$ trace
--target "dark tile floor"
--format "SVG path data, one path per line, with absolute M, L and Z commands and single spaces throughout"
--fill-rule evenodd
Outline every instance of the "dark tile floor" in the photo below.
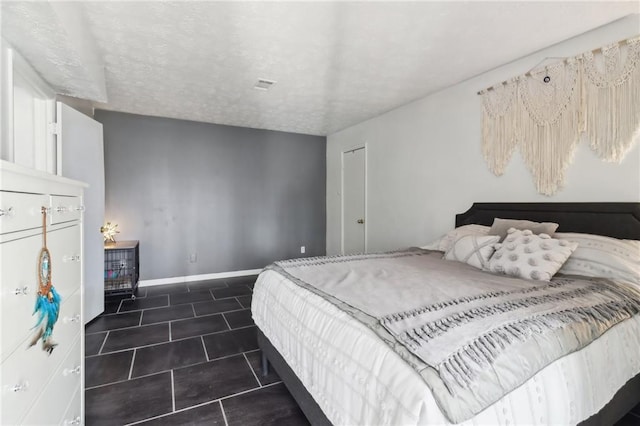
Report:
M 85 345 L 86 359 L 86 425 L 218 425 L 222 426 L 245 425 L 308 425 L 307 421 L 275 372 L 262 377 L 255 328 L 250 312 L 251 294 L 255 277 L 238 278 L 140 288 L 136 299 L 107 299 L 105 313 L 87 325 Z M 640 426 L 640 404 L 618 422 L 615 426 Z
M 86 326 L 85 360 L 86 380 L 86 425 L 116 425 L 133 424 L 156 425 L 304 425 L 308 422 L 274 371 L 264 378 L 261 373 L 255 326 L 250 313 L 251 294 L 255 276 L 141 288 L 135 299 L 107 299 L 104 313 Z
M 640 404 L 636 405 L 629 413 L 618 422 L 617 422 L 615 426 L 640 426 Z

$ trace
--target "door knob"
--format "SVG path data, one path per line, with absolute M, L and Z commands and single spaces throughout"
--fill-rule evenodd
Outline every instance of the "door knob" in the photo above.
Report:
M 364 219 L 358 219 L 357 222 L 359 224 L 364 224 Z

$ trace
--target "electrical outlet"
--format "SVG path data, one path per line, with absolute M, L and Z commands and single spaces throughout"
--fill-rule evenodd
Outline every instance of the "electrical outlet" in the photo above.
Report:
M 306 248 L 305 246 L 301 246 L 300 249 L 300 253 L 303 254 L 306 252 Z
M 189 258 L 189 262 L 192 263 L 197 263 L 197 253 L 190 253 Z

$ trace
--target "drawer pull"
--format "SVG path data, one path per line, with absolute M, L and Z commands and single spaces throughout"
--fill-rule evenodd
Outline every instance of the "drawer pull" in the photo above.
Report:
M 80 417 L 79 416 L 74 419 L 70 419 L 65 420 L 63 424 L 66 426 L 76 425 L 80 425 L 81 423 Z
M 76 211 L 84 212 L 85 210 L 85 206 L 83 205 L 79 205 L 81 206 L 77 206 L 73 209 Z
M 67 255 L 63 256 L 63 262 L 80 262 L 81 257 L 80 256 L 79 254 L 75 255 Z
M 15 295 L 27 295 L 29 291 L 29 289 L 27 286 L 23 286 L 25 287 L 15 289 L 14 292 Z
M 57 208 L 55 209 L 57 213 L 63 213 L 67 211 L 67 207 L 63 206 L 57 206 L 59 207 L 55 207 Z
M 80 314 L 77 314 L 71 317 L 64 317 L 63 322 L 66 323 L 72 323 L 79 322 L 80 320 Z
M 0 209 L 0 216 L 13 216 L 13 207 L 9 207 L 9 208 L 5 210 L 6 209 Z
M 13 216 L 13 207 L 9 207 L 8 209 L 0 209 L 0 217 L 3 216 Z
M 80 375 L 81 371 L 81 366 L 76 366 L 75 368 L 65 369 L 63 371 L 63 376 L 67 376 L 72 374 L 79 375 Z
M 28 382 L 24 382 L 21 384 L 17 384 L 10 388 L 11 391 L 15 393 L 19 392 L 23 392 L 27 391 L 29 387 L 29 383 Z

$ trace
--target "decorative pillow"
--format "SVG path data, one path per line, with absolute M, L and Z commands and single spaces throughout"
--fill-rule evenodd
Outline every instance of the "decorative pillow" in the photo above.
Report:
M 446 252 L 456 240 L 465 235 L 487 235 L 489 230 L 488 226 L 472 224 L 468 225 L 463 225 L 448 232 L 436 240 L 425 246 L 419 247 L 428 250 L 434 250 Z
M 480 269 L 487 269 L 489 260 L 495 250 L 494 245 L 499 242 L 499 236 L 488 236 L 466 235 L 457 239 L 447 251 L 444 257 L 445 259 L 463 262 Z
M 495 218 L 493 223 L 489 231 L 488 235 L 499 235 L 501 243 L 506 238 L 507 232 L 511 227 L 520 230 L 530 230 L 534 234 L 541 234 L 543 233 L 552 236 L 558 227 L 558 223 L 543 222 L 543 223 L 524 220 L 518 220 Z
M 577 247 L 577 243 L 552 238 L 546 234 L 535 235 L 531 230 L 517 230 L 511 227 L 504 242 L 495 245 L 496 251 L 489 261 L 489 268 L 491 272 L 515 276 L 526 279 L 549 281 L 552 277 L 562 266 Z
M 601 277 L 616 280 L 630 282 L 640 286 L 640 241 L 634 240 L 622 240 L 609 237 L 590 234 L 574 233 L 556 233 L 557 237 L 578 243 L 578 247 L 558 272 L 564 274 L 578 275 L 590 277 Z

